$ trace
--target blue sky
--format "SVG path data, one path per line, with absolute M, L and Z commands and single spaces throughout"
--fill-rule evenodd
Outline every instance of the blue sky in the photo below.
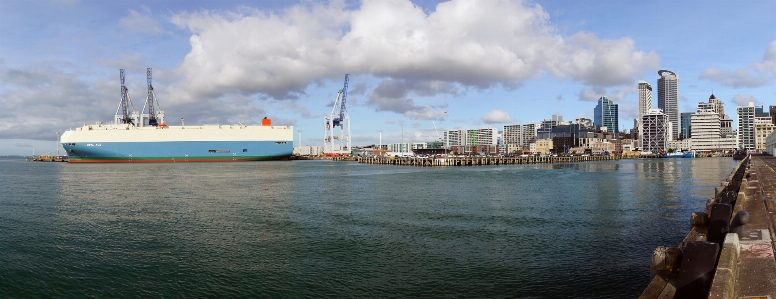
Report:
M 246 1 L 32 1 L 0 0 L 0 155 L 52 153 L 56 147 L 56 133 L 97 121 L 111 121 L 120 100 L 119 68 L 126 69 L 126 81 L 135 109 L 140 110 L 146 95 L 145 68 L 153 68 L 153 88 L 170 124 L 183 117 L 187 124 L 257 123 L 267 115 L 275 124 L 292 125 L 301 132 L 303 145 L 322 145 L 323 117 L 329 114 L 346 72 L 351 74 L 347 106 L 351 118 L 353 143 L 358 146 L 377 143 L 381 131 L 383 143 L 434 141 L 443 130 L 535 123 L 559 113 L 567 120 L 591 116 L 598 97 L 607 96 L 620 106 L 620 129 L 631 129 L 637 110 L 637 80 L 644 80 L 655 86 L 659 69 L 673 70 L 680 76 L 680 112 L 694 111 L 697 102 L 706 101 L 712 92 L 725 103 L 726 113 L 735 118 L 735 107 L 752 101 L 759 105 L 776 105 L 776 1 L 529 1 L 485 0 Z

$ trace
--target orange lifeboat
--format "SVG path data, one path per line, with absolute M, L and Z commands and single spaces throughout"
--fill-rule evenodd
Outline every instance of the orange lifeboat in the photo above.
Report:
M 160 128 L 164 128 L 167 127 L 166 123 L 164 122 L 160 123 L 159 126 Z
M 266 117 L 265 116 L 262 120 L 262 126 L 271 126 L 271 120 Z

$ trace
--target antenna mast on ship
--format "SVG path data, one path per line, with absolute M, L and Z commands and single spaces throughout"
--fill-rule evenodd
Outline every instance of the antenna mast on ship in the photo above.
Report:
M 349 116 L 346 109 L 346 100 L 349 78 L 349 74 L 346 74 L 343 89 L 339 91 L 330 116 L 324 118 L 324 154 L 327 156 L 343 156 L 350 155 L 351 149 L 350 126 Z M 341 128 L 337 134 L 334 133 L 336 127 Z M 335 113 L 339 110 L 339 114 Z

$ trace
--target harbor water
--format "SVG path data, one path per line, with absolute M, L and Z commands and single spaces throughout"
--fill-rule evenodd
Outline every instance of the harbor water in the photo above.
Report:
M 600 162 L 466 167 L 411 167 L 359 164 L 355 162 L 298 161 L 214 163 L 101 164 L 33 163 L 22 159 L 0 158 L 0 298 L 246 297 L 255 298 L 336 298 L 359 297 L 382 298 L 636 298 L 648 284 L 651 253 L 658 246 L 677 246 L 689 230 L 689 214 L 704 209 L 706 200 L 737 164 L 730 158 L 668 159 L 638 159 Z

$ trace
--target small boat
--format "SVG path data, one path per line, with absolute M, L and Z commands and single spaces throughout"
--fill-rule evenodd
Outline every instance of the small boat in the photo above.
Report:
M 736 150 L 733 155 L 733 159 L 736 160 L 741 160 L 745 158 L 748 154 L 747 150 L 745 149 L 739 149 L 741 150 Z
M 666 153 L 660 156 L 662 158 L 694 158 L 694 153 L 690 152 L 686 152 L 678 151 L 678 150 L 671 153 Z

